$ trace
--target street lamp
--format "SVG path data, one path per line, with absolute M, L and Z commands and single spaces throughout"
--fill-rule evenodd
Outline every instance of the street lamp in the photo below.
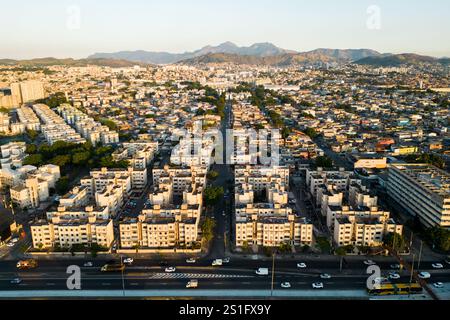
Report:
M 273 297 L 274 285 L 275 268 L 275 257 L 276 253 L 274 251 L 273 256 L 272 267 L 272 271 L 271 288 L 271 297 Z

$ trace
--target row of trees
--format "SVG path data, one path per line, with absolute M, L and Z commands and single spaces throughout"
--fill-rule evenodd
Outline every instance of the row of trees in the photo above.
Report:
M 441 169 L 444 169 L 446 164 L 443 158 L 435 154 L 430 154 L 426 153 L 424 154 L 408 155 L 405 159 L 406 162 L 413 163 L 424 163 L 431 164 Z

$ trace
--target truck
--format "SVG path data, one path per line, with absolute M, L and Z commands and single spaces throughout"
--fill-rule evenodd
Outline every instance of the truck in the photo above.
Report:
M 186 288 L 197 288 L 198 286 L 198 280 L 191 280 L 187 283 Z
M 32 259 L 27 259 L 29 260 L 22 260 L 17 263 L 17 268 L 21 270 L 25 270 L 37 268 L 38 265 L 36 260 Z
M 101 268 L 101 272 L 121 272 L 125 270 L 125 265 L 123 264 L 106 264 Z
M 263 276 L 268 276 L 269 274 L 269 269 L 267 268 L 258 268 L 256 271 L 256 275 Z

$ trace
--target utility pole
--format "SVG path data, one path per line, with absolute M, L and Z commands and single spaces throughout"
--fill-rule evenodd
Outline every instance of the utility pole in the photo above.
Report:
M 123 258 L 121 255 L 121 259 L 120 262 L 121 260 L 122 276 L 122 283 L 123 295 L 125 298 L 125 289 L 124 274 L 124 268 L 122 268 L 123 266 Z
M 422 254 L 423 245 L 423 241 L 421 239 L 421 244 L 419 254 L 418 266 L 417 269 L 420 270 L 420 266 Z
M 413 256 L 412 265 L 411 272 L 410 281 L 408 293 L 408 297 L 410 297 L 411 293 L 411 289 L 413 277 L 414 271 L 415 255 L 414 253 Z
M 275 268 L 275 257 L 276 253 L 274 251 L 273 255 L 272 268 L 272 272 L 271 289 L 271 295 L 273 298 L 274 284 Z

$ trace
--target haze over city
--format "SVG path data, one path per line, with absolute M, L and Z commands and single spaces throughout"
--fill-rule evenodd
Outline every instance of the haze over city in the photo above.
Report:
M 26 1 L 2 3 L 2 11 L 6 13 L 0 21 L 2 44 L 0 48 L 0 58 L 28 59 L 41 57 L 74 58 L 83 58 L 96 52 L 109 52 L 131 50 L 163 51 L 177 53 L 196 50 L 207 45 L 215 45 L 227 41 L 231 41 L 241 46 L 247 46 L 260 42 L 270 42 L 282 48 L 299 51 L 307 51 L 319 48 L 348 49 L 368 48 L 385 53 L 416 53 L 439 57 L 450 56 L 450 43 L 445 40 L 450 38 L 450 2 L 443 0 L 420 1 L 416 0 L 379 1 L 357 0 L 334 1 L 330 0 L 316 2 L 293 0 L 270 1 L 266 0 L 232 1 L 209 1 L 205 0 L 185 1 L 178 0 L 158 1 L 133 0 L 125 2 L 119 0 L 107 1 Z M 368 21 L 379 14 L 379 24 L 372 28 L 368 28 Z

